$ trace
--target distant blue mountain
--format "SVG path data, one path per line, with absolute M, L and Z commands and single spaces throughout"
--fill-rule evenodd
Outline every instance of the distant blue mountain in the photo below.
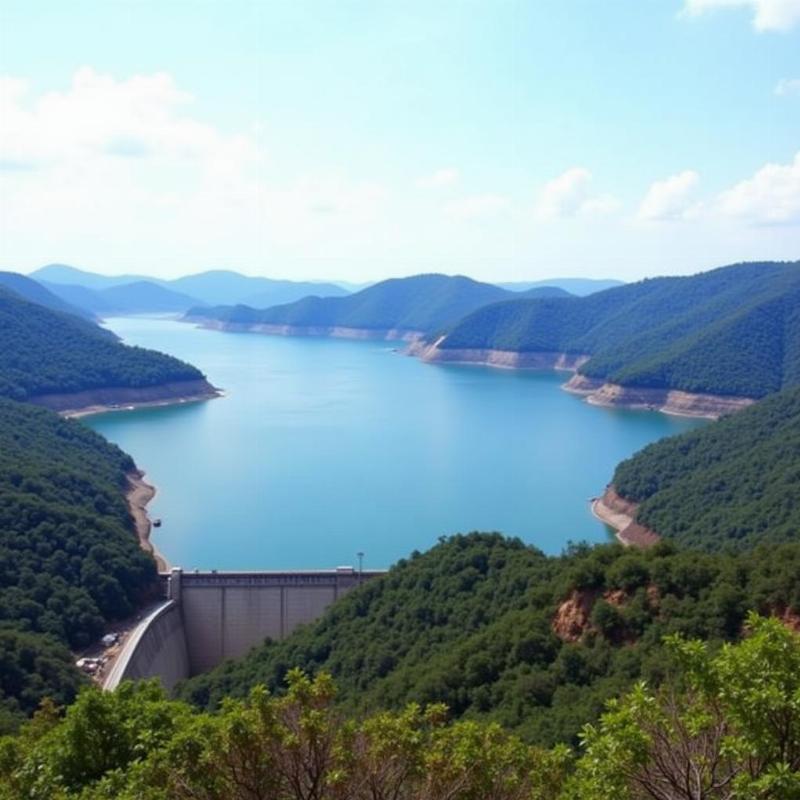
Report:
M 265 308 L 275 305 L 293 302 L 308 296 L 342 296 L 348 294 L 347 290 L 333 283 L 302 282 L 246 276 L 232 271 L 222 270 L 213 270 L 165 282 L 170 288 L 198 298 L 202 303 L 218 305 L 242 304 L 257 308 Z
M 80 304 L 74 304 L 50 290 L 33 279 L 14 272 L 0 272 L 0 286 L 5 287 L 24 299 L 38 304 L 52 310 L 69 313 L 87 320 L 95 320 L 95 315 Z
M 142 280 L 101 289 L 90 289 L 84 286 L 53 283 L 45 283 L 46 287 L 54 294 L 66 301 L 100 315 L 158 312 L 158 313 L 181 313 L 201 302 L 197 299 L 174 291 L 154 282 Z
M 129 313 L 135 311 L 184 311 L 193 305 L 214 305 L 245 304 L 252 307 L 261 308 L 293 302 L 308 296 L 343 296 L 349 294 L 347 290 L 334 283 L 292 281 L 247 276 L 230 270 L 214 270 L 170 280 L 165 280 L 139 275 L 104 276 L 78 269 L 67 265 L 51 264 L 33 272 L 30 277 L 45 284 L 51 290 L 67 301 L 96 313 Z
M 139 275 L 129 275 L 109 276 L 93 273 L 67 265 L 59 264 L 50 264 L 34 271 L 28 276 L 39 282 L 74 285 L 82 286 L 91 289 L 100 290 L 111 287 L 143 280 L 146 281 L 154 279 Z
M 543 287 L 557 287 L 563 289 L 571 294 L 579 296 L 585 296 L 611 288 L 621 286 L 624 282 L 613 279 L 558 278 L 529 282 L 515 282 L 497 283 L 498 286 L 514 292 L 526 292 L 532 289 Z

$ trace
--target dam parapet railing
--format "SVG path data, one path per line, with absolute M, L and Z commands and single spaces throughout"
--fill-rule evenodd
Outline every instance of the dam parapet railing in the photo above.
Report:
M 164 599 L 155 609 L 150 611 L 128 637 L 119 656 L 104 683 L 104 688 L 113 689 L 121 680 L 158 677 L 169 692 L 181 680 L 206 671 L 228 659 L 240 657 L 268 638 L 278 640 L 287 636 L 300 625 L 315 621 L 335 601 L 364 582 L 384 574 L 383 570 L 360 571 L 348 566 L 329 570 L 267 571 L 185 571 L 177 567 L 159 576 Z

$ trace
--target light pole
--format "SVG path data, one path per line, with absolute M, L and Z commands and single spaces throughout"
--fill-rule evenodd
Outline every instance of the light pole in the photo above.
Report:
M 361 583 L 363 579 L 363 564 L 364 552 L 360 551 L 355 555 L 357 555 L 359 564 L 358 570 L 359 578 L 359 583 Z

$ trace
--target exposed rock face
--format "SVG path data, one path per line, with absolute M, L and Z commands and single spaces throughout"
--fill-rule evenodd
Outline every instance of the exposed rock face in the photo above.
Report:
M 576 374 L 564 386 L 565 390 L 585 396 L 590 404 L 609 407 L 655 410 L 678 415 L 716 419 L 720 416 L 740 410 L 754 403 L 752 398 L 686 392 L 677 390 L 659 389 L 623 386 Z
M 597 590 L 582 590 L 574 589 L 567 598 L 559 606 L 551 623 L 552 631 L 564 642 L 578 642 L 585 634 L 598 632 L 590 621 L 592 610 L 596 602 L 601 599 L 618 609 L 624 607 L 631 598 L 623 589 L 609 589 L 602 593 Z M 619 641 L 625 641 L 624 635 Z
M 603 381 L 588 377 L 576 372 L 562 387 L 565 391 L 584 396 L 590 396 L 603 387 Z
M 592 512 L 601 520 L 615 529 L 617 539 L 624 545 L 640 547 L 650 547 L 660 540 L 659 534 L 635 521 L 637 505 L 619 495 L 611 484 L 601 497 L 594 500 L 592 504 Z
M 456 349 L 439 347 L 444 337 L 431 344 L 427 344 L 421 341 L 417 341 L 409 347 L 407 353 L 430 363 L 451 363 L 472 364 L 511 369 L 551 369 L 567 371 L 574 371 L 588 359 L 587 355 L 558 352 L 522 352 L 486 349 Z
M 590 614 L 598 593 L 585 590 L 573 590 L 570 595 L 558 608 L 552 622 L 552 628 L 554 632 L 563 642 L 577 642 L 590 628 Z
M 621 589 L 617 589 L 615 590 L 609 590 L 604 593 L 603 599 L 611 605 L 617 608 L 620 608 L 625 605 L 629 598 L 625 591 Z
M 419 331 L 399 329 L 372 329 L 337 326 L 299 326 L 279 324 L 253 323 L 239 323 L 188 316 L 183 321 L 193 322 L 204 328 L 229 332 L 244 333 L 258 333 L 267 335 L 341 338 L 359 340 L 380 340 L 413 342 L 425 335 Z
M 791 608 L 786 607 L 775 614 L 785 626 L 791 630 L 800 633 L 800 613 L 791 609 Z
M 29 398 L 28 402 L 69 415 L 76 415 L 98 412 L 118 407 L 133 406 L 155 406 L 209 399 L 220 396 L 221 392 L 204 379 L 197 380 L 172 382 L 153 386 L 136 388 L 124 387 L 110 387 L 71 393 L 47 394 Z
M 576 371 L 590 359 L 589 355 L 559 352 L 523 352 L 486 349 L 462 349 L 442 347 L 444 336 L 432 343 L 423 341 L 421 335 L 412 341 L 406 352 L 430 363 L 474 364 L 511 369 L 551 369 L 575 372 L 563 387 L 566 391 L 583 396 L 591 405 L 659 411 L 677 415 L 716 419 L 720 416 L 740 410 L 756 402 L 750 398 L 686 392 L 678 390 L 657 389 L 623 386 L 581 374 Z

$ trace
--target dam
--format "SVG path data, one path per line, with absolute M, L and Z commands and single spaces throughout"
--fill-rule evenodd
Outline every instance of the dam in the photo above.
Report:
M 184 572 L 180 567 L 160 575 L 162 599 L 147 611 L 144 617 L 129 634 L 103 682 L 104 689 L 114 689 L 121 681 L 158 677 L 168 692 L 180 681 L 209 670 L 228 659 L 240 657 L 267 638 L 280 641 L 300 625 L 315 621 L 335 601 L 365 581 L 383 574 L 384 570 L 360 571 L 348 566 L 331 570 L 256 572 Z

